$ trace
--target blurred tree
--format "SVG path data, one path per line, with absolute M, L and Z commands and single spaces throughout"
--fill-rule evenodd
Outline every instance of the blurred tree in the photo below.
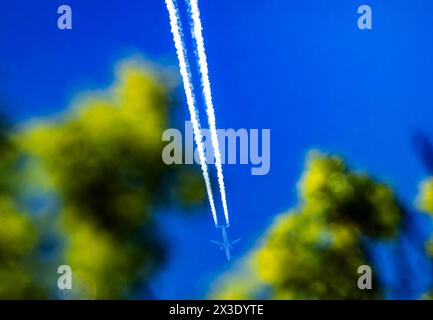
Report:
M 381 297 L 381 289 L 375 280 L 372 290 L 361 290 L 357 288 L 358 267 L 364 264 L 372 265 L 362 240 L 366 237 L 376 239 L 390 239 L 396 236 L 403 211 L 390 188 L 383 184 L 377 182 L 365 175 L 349 171 L 341 159 L 324 155 L 313 151 L 308 158 L 305 172 L 299 184 L 300 202 L 299 208 L 290 211 L 277 217 L 258 247 L 249 254 L 234 275 L 217 283 L 212 296 L 219 298 L 321 299 L 371 299 Z
M 428 214 L 433 218 L 433 177 L 429 177 L 424 181 L 420 184 L 420 189 L 419 194 L 417 200 L 417 205 L 420 210 Z M 426 254 L 433 259 L 433 238 L 430 238 L 425 245 Z M 433 300 L 433 288 L 425 295 Z
M 33 171 L 37 162 L 45 186 L 49 186 L 60 197 L 60 225 L 67 237 L 65 257 L 73 272 L 73 298 L 122 298 L 131 294 L 131 288 L 141 282 L 146 282 L 163 260 L 164 251 L 154 225 L 154 214 L 157 207 L 167 203 L 170 196 L 166 191 L 177 174 L 186 175 L 187 179 L 181 181 L 177 194 L 182 194 L 187 184 L 199 194 L 204 195 L 198 176 L 164 165 L 161 158 L 163 144 L 161 137 L 167 123 L 170 100 L 166 86 L 151 72 L 136 62 L 128 61 L 119 67 L 115 84 L 108 91 L 86 97 L 58 120 L 38 122 L 24 131 L 17 139 L 21 148 L 29 156 Z M 191 198 L 190 194 L 185 200 L 189 203 L 200 201 L 200 197 Z
M 6 123 L 5 119 L 1 116 L 0 123 L 0 299 L 14 299 L 23 298 L 27 299 L 42 298 L 46 296 L 41 285 L 35 281 L 34 274 L 34 270 L 30 263 L 32 255 L 37 246 L 37 236 L 36 231 L 32 226 L 28 216 L 22 213 L 17 201 L 16 192 L 18 180 L 16 166 L 19 159 L 18 153 L 10 137 L 11 129 Z
M 41 228 L 24 212 L 19 199 L 23 185 L 18 185 L 24 158 L 27 168 L 24 177 L 39 189 L 48 192 L 48 198 L 58 204 L 58 230 L 65 238 L 64 255 L 56 261 L 71 265 L 73 273 L 73 289 L 70 298 L 119 298 L 130 297 L 136 287 L 147 282 L 163 261 L 165 251 L 155 225 L 155 211 L 162 206 L 175 203 L 189 206 L 201 201 L 205 195 L 201 175 L 197 172 L 177 167 L 165 166 L 161 160 L 163 144 L 161 137 L 169 119 L 170 92 L 157 76 L 136 62 L 126 62 L 119 67 L 116 81 L 109 90 L 87 96 L 64 114 L 54 119 L 34 123 L 14 134 L 0 120 L 0 298 L 38 298 L 50 296 L 57 283 L 52 279 L 41 286 L 41 278 L 34 269 L 40 242 Z M 350 171 L 340 158 L 313 152 L 309 157 L 299 188 L 300 204 L 294 209 L 277 217 L 260 244 L 231 275 L 218 283 L 212 295 L 219 298 L 334 299 L 368 299 L 381 297 L 382 291 L 379 282 L 374 281 L 373 290 L 362 291 L 357 288 L 358 267 L 363 264 L 373 265 L 365 245 L 365 239 L 395 239 L 404 211 L 389 187 L 365 175 Z M 433 177 L 422 185 L 418 202 L 421 209 L 433 214 Z M 430 252 L 433 256 L 433 245 L 429 245 Z

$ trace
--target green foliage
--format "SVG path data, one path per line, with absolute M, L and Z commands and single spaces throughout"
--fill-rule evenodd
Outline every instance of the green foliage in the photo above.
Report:
M 401 207 L 396 201 L 392 190 L 387 186 L 377 182 L 363 174 L 349 172 L 342 160 L 336 157 L 324 157 L 316 153 L 312 153 L 300 186 L 301 197 L 305 207 L 308 211 L 321 213 L 329 224 L 347 225 L 352 228 L 358 229 L 361 233 L 371 237 L 390 238 L 396 236 L 401 215 Z
M 417 205 L 420 210 L 428 214 L 433 217 L 433 177 L 429 177 L 424 181 L 420 184 L 420 189 L 419 194 L 417 198 Z M 425 246 L 426 252 L 429 257 L 433 258 L 433 239 L 428 240 Z M 433 290 L 429 290 L 431 291 L 424 296 L 429 299 L 433 299 Z
M 402 210 L 389 187 L 363 175 L 349 171 L 341 159 L 316 153 L 311 153 L 303 176 L 299 184 L 300 202 L 299 208 L 278 216 L 258 247 L 250 253 L 233 276 L 217 284 L 213 296 L 219 298 L 232 298 L 236 299 L 249 298 L 294 299 L 373 299 L 381 296 L 380 288 L 376 285 L 370 290 L 358 290 L 357 285 L 357 270 L 360 265 L 371 264 L 362 245 L 362 237 L 367 236 L 377 239 L 389 239 L 396 235 L 402 214 Z
M 9 196 L 2 195 L 0 198 L 0 299 L 8 299 L 27 298 L 27 299 L 44 297 L 41 287 L 36 283 L 32 277 L 32 267 L 29 263 L 29 255 L 35 248 L 37 241 L 35 231 L 32 227 L 28 218 L 16 209 Z
M 119 67 L 117 81 L 109 90 L 84 98 L 62 116 L 53 120 L 34 123 L 16 138 L 17 143 L 29 159 L 32 175 L 40 178 L 37 182 L 42 184 L 61 199 L 60 220 L 60 232 L 66 235 L 65 263 L 71 266 L 74 275 L 73 298 L 122 298 L 129 294 L 134 285 L 148 280 L 162 261 L 164 254 L 161 243 L 154 231 L 154 220 L 155 208 L 162 204 L 167 204 L 168 174 L 173 178 L 178 173 L 162 163 L 161 156 L 163 145 L 161 138 L 163 131 L 166 127 L 169 108 L 169 92 L 156 76 L 135 63 L 129 62 Z M 203 194 L 203 186 L 196 183 L 197 179 L 189 178 L 188 186 L 193 187 L 198 194 Z M 196 203 L 202 199 L 197 197 L 188 201 Z
M 420 191 L 417 200 L 417 204 L 420 210 L 428 214 L 433 216 L 433 178 L 429 178 L 420 184 Z M 433 257 L 433 239 L 430 239 L 426 244 L 426 248 L 427 254 L 431 257 Z
M 32 279 L 32 267 L 29 263 L 30 256 L 37 246 L 37 234 L 29 219 L 18 207 L 15 195 L 15 191 L 17 188 L 17 177 L 15 167 L 18 155 L 8 134 L 9 130 L 2 119 L 0 126 L 0 299 L 11 299 L 24 298 L 31 299 L 44 297 L 41 286 Z
M 189 207 L 205 198 L 202 178 L 198 172 L 165 166 L 161 159 L 163 144 L 161 140 L 162 132 L 167 126 L 170 103 L 168 90 L 155 75 L 136 63 L 130 61 L 119 68 L 116 81 L 108 90 L 86 96 L 63 114 L 53 119 L 35 122 L 15 134 L 0 122 L 0 298 L 44 298 L 56 291 L 56 281 L 43 283 L 36 267 L 41 228 L 23 208 L 20 197 L 23 190 L 45 192 L 58 203 L 58 220 L 54 223 L 65 244 L 56 262 L 71 265 L 73 273 L 73 290 L 70 298 L 111 299 L 128 297 L 135 285 L 146 284 L 164 260 L 165 251 L 157 234 L 155 215 L 159 207 L 176 203 Z M 229 276 L 218 282 L 211 296 L 219 298 L 332 299 L 371 299 L 381 297 L 381 288 L 374 282 L 374 290 L 362 291 L 357 288 L 357 268 L 363 264 L 373 265 L 362 243 L 365 238 L 380 240 L 394 239 L 397 234 L 403 211 L 390 188 L 366 175 L 350 171 L 340 158 L 311 152 L 299 186 L 299 205 L 291 211 L 277 216 L 260 243 Z M 422 185 L 418 202 L 421 209 L 433 215 L 433 179 L 429 180 Z M 57 268 L 51 265 L 46 268 L 51 272 Z M 20 184 L 23 176 L 27 184 Z
M 420 210 L 429 214 L 433 215 L 433 178 L 429 178 L 422 182 L 422 184 L 421 182 L 419 195 L 417 199 L 417 204 Z

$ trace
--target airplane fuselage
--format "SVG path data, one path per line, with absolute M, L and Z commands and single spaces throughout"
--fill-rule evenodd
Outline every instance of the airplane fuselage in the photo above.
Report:
M 230 260 L 230 254 L 231 244 L 229 243 L 226 231 L 226 227 L 222 227 L 222 231 L 223 245 L 225 252 L 227 260 L 231 261 Z

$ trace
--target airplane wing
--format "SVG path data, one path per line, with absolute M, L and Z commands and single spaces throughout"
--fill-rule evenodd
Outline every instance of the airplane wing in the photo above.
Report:
M 231 245 L 233 245 L 240 241 L 242 239 L 240 238 L 236 240 L 235 239 L 232 243 L 231 241 Z
M 222 244 L 219 242 L 214 240 L 210 240 L 211 242 L 221 247 L 222 247 Z

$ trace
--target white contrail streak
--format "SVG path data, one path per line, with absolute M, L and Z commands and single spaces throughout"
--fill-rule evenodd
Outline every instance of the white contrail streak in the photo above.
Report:
M 225 188 L 221 161 L 221 157 L 216 128 L 215 114 L 212 100 L 211 89 L 208 73 L 208 68 L 207 61 L 202 33 L 202 27 L 200 17 L 200 13 L 197 0 L 188 0 L 192 22 L 192 31 L 197 47 L 197 53 L 200 73 L 201 75 L 202 86 L 210 130 L 212 143 L 215 157 L 215 164 L 217 171 L 218 180 L 224 214 L 226 222 L 229 225 L 229 217 L 226 199 Z
M 209 200 L 212 214 L 215 225 L 218 225 L 218 221 L 208 172 L 207 164 L 205 159 L 203 143 L 198 114 L 197 110 L 195 108 L 195 100 L 193 92 L 193 87 L 191 81 L 191 76 L 189 72 L 188 63 L 186 56 L 186 51 L 183 44 L 182 33 L 182 29 L 178 13 L 177 8 L 172 0 L 165 0 L 166 6 L 168 10 L 170 19 L 171 30 L 179 62 L 181 76 L 183 80 L 184 89 L 186 96 L 188 108 L 191 116 L 191 120 L 193 127 L 194 136 L 199 156 L 204 179 Z

